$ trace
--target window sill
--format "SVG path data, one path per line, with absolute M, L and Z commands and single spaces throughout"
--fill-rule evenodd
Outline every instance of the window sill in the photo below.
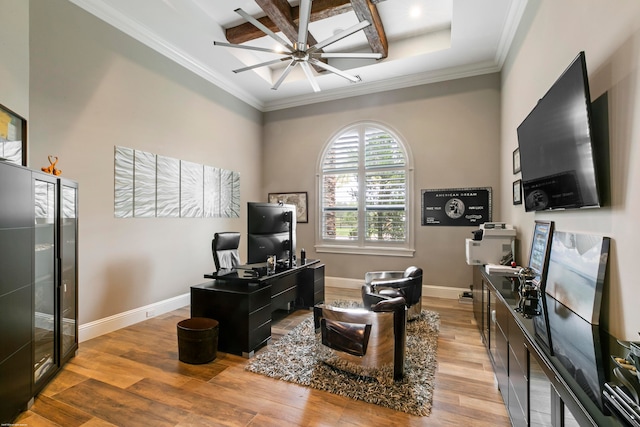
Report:
M 331 253 L 344 254 L 367 255 L 378 255 L 402 257 L 413 257 L 415 252 L 414 249 L 394 247 L 364 247 L 340 245 L 319 244 L 315 246 L 315 251 L 318 253 Z

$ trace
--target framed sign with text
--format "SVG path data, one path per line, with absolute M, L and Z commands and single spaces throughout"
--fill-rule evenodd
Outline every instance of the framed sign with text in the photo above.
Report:
M 483 187 L 481 188 L 465 188 L 422 190 L 421 206 L 422 218 L 422 225 L 439 226 L 477 226 L 483 223 L 492 221 L 492 210 L 491 187 Z

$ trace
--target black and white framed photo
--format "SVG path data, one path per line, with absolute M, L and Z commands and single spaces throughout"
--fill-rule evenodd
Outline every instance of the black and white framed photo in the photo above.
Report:
M 519 148 L 516 148 L 513 152 L 513 174 L 518 174 L 521 170 L 520 153 Z
M 519 179 L 513 182 L 513 205 L 517 205 L 522 204 L 522 181 Z
M 422 202 L 421 210 L 422 212 L 422 226 L 476 226 L 483 223 L 492 221 L 492 208 L 491 187 L 478 187 L 476 188 L 425 189 L 421 190 Z

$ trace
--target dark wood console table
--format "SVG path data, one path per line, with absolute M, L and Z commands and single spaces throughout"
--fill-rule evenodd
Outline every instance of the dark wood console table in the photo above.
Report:
M 269 275 L 255 276 L 250 266 L 242 266 L 231 272 L 206 274 L 205 278 L 214 279 L 191 287 L 191 317 L 207 317 L 215 319 L 219 322 L 219 330 L 218 347 L 220 351 L 252 357 L 257 348 L 267 343 L 271 337 L 271 318 L 274 311 L 279 309 L 290 310 L 295 306 L 308 308 L 324 300 L 324 265 L 317 260 L 307 260 L 306 264 Z
M 596 427 L 621 426 L 626 425 L 610 413 L 603 403 L 602 390 L 605 382 L 611 380 L 613 365 L 610 355 L 624 355 L 624 348 L 612 337 L 596 325 L 592 325 L 546 295 L 542 297 L 541 306 L 547 313 L 527 318 L 518 311 L 520 301 L 517 279 L 486 274 L 482 267 L 474 267 L 473 295 L 474 315 L 491 360 L 499 387 L 513 426 L 592 426 Z

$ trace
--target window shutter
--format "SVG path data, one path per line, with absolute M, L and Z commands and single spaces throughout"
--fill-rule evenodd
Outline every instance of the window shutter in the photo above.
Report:
M 400 243 L 407 242 L 407 198 L 406 194 L 407 186 L 406 153 L 400 143 L 388 132 L 378 128 L 357 126 L 351 129 L 336 138 L 326 152 L 322 163 L 321 230 L 322 239 L 335 241 L 359 241 L 361 245 L 370 242 L 381 242 Z

